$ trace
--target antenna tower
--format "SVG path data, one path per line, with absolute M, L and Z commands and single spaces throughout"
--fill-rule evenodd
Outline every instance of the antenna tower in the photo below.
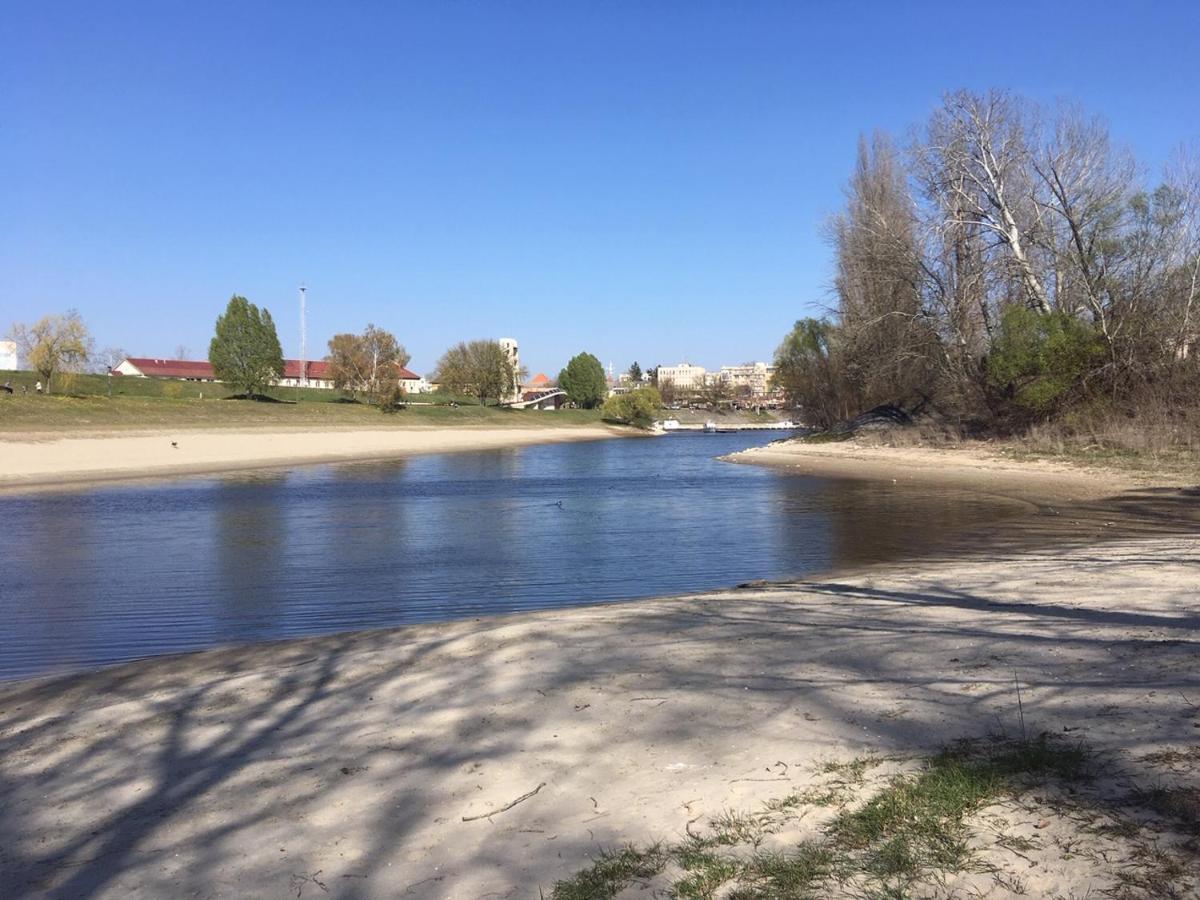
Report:
M 302 283 L 299 288 L 300 302 L 300 365 L 299 382 L 301 386 L 307 386 L 308 381 L 307 372 L 307 340 L 306 317 L 306 286 Z

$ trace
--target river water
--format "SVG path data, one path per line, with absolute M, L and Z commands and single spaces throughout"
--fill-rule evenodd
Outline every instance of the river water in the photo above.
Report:
M 808 477 L 717 461 L 717 456 L 767 442 L 778 435 L 750 433 L 600 441 L 418 457 L 398 461 L 321 466 L 0 498 L 4 538 L 0 601 L 0 678 L 11 679 L 218 645 L 724 588 L 747 580 L 797 577 L 833 567 L 922 552 L 968 526 L 1019 513 L 1018 505 L 967 493 Z

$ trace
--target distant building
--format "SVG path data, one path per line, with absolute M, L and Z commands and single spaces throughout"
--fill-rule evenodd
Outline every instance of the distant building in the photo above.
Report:
M 403 387 L 406 393 L 415 394 L 419 394 L 430 393 L 437 389 L 437 386 L 429 382 L 426 377 L 419 375 L 404 367 L 400 368 L 400 379 Z
M 501 398 L 501 402 L 519 402 L 522 397 L 520 386 L 520 364 L 518 343 L 514 338 L 499 338 L 499 344 L 505 352 L 516 376 L 509 392 L 505 397 Z
M 210 363 L 203 361 L 170 360 L 153 358 L 127 358 L 113 368 L 114 374 L 135 377 L 173 379 L 206 382 L 213 382 L 217 380 Z
M 765 397 L 771 393 L 771 379 L 774 374 L 774 367 L 762 362 L 757 362 L 734 366 L 722 366 L 719 373 L 720 380 L 735 390 L 742 389 L 747 389 L 752 397 Z
M 0 342 L 0 370 L 17 370 L 19 367 L 19 358 L 17 346 L 15 341 L 6 340 Z
M 527 390 L 538 390 L 550 387 L 550 378 L 544 373 L 538 373 L 531 379 L 526 386 Z
M 112 370 L 117 374 L 134 377 L 174 379 L 203 382 L 217 382 L 212 366 L 206 361 L 169 360 L 149 358 L 126 358 Z M 308 361 L 305 365 L 307 380 L 304 386 L 317 389 L 331 389 L 335 387 L 329 364 L 323 361 Z M 427 380 L 404 367 L 398 367 L 402 386 L 407 393 L 427 393 L 432 389 Z M 300 360 L 284 360 L 284 376 L 274 384 L 280 387 L 302 387 Z
M 309 361 L 305 363 L 305 379 L 301 377 L 301 363 L 297 360 L 284 360 L 284 376 L 277 382 L 277 386 L 290 387 L 307 387 L 321 389 L 332 389 L 334 384 L 328 363 L 321 361 Z
M 678 390 L 697 390 L 704 386 L 706 371 L 703 367 L 693 365 L 684 361 L 678 365 L 672 366 L 659 366 L 657 372 L 659 386 L 669 384 Z

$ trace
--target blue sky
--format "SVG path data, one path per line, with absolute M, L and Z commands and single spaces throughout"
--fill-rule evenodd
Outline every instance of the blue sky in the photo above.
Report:
M 395 331 L 423 373 L 457 339 L 512 335 L 531 369 L 556 373 L 570 355 L 585 349 L 618 366 L 692 361 L 707 366 L 768 358 L 792 321 L 827 304 L 831 262 L 821 225 L 839 205 L 859 133 L 881 127 L 902 136 L 954 88 L 1005 87 L 1043 101 L 1068 98 L 1108 117 L 1113 133 L 1154 172 L 1180 142 L 1200 143 L 1200 3 L 952 3 L 582 2 L 274 3 L 0 2 L 0 325 L 74 307 L 89 321 L 99 345 L 119 345 L 138 355 L 168 355 L 181 343 L 203 357 L 215 318 L 235 291 L 272 310 L 288 355 L 298 351 L 297 284 L 309 284 L 310 357 L 320 354 L 329 335 L 375 323 Z

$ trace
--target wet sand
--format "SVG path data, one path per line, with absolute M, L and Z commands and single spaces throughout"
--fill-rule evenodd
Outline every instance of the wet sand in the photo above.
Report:
M 923 754 L 957 738 L 1017 732 L 1016 678 L 1020 682 L 1027 729 L 1068 735 L 1123 758 L 1133 778 L 1200 785 L 1199 758 L 1162 772 L 1146 755 L 1195 746 L 1200 722 L 1200 539 L 1196 535 L 1200 493 L 1153 487 L 1106 501 L 1082 500 L 1078 520 L 1049 513 L 1014 522 L 979 552 L 888 564 L 849 574 L 685 597 L 378 631 L 220 650 L 130 664 L 94 673 L 0 686 L 0 879 L 20 896 L 157 897 L 161 896 L 528 897 L 575 872 L 603 847 L 681 837 L 688 822 L 789 794 L 816 782 L 816 764 L 863 754 Z M 1080 852 L 1053 866 L 1029 850 L 1021 869 L 1028 896 L 1083 895 L 1108 885 L 1109 869 Z

